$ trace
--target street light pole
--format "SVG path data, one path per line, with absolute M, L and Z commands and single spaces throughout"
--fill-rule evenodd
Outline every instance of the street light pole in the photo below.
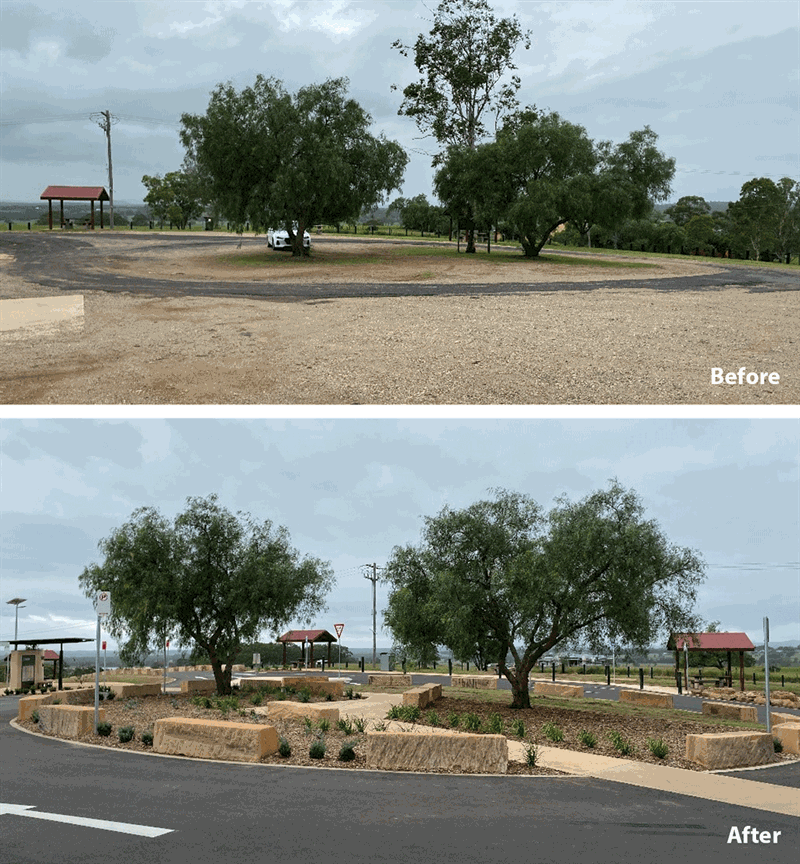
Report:
M 372 569 L 372 575 L 365 575 L 364 577 L 372 582 L 373 610 L 373 649 L 372 664 L 374 668 L 376 664 L 376 635 L 377 631 L 376 624 L 376 595 L 377 569 L 377 563 L 363 565 L 366 567 Z
M 15 605 L 15 643 L 18 639 L 18 612 L 19 608 L 22 603 L 26 602 L 26 598 L 15 598 L 7 602 L 8 605 Z

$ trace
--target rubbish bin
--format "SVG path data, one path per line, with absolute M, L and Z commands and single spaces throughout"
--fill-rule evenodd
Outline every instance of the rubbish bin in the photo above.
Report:
M 205 226 L 204 230 L 209 231 L 213 230 L 213 218 L 209 216 L 205 216 L 204 219 Z
M 389 672 L 394 671 L 394 658 L 386 652 L 380 652 L 380 668 L 382 672 Z

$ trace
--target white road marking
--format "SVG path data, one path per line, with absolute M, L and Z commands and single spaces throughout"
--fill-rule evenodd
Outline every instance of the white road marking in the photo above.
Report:
M 157 837 L 167 833 L 171 833 L 174 829 L 166 829 L 130 823 L 117 822 L 67 815 L 43 812 L 32 812 L 33 805 L 21 805 L 0 803 L 0 815 L 10 814 L 51 821 L 59 822 L 93 828 L 149 837 Z

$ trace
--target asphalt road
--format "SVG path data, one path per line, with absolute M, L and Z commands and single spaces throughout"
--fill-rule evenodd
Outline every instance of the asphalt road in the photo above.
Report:
M 209 763 L 85 747 L 31 736 L 9 727 L 8 719 L 16 713 L 16 699 L 0 699 L 0 753 L 3 803 L 28 806 L 37 812 L 159 828 L 170 831 L 157 837 L 143 837 L 105 828 L 36 819 L 16 813 L 0 815 L 0 861 L 4 864 L 197 864 L 226 862 L 360 864 L 437 862 L 459 864 L 602 864 L 613 862 L 751 862 L 762 858 L 776 864 L 796 861 L 800 819 L 607 781 L 570 777 L 467 777 Z M 732 827 L 781 833 L 769 848 L 727 842 Z
M 564 291 L 592 291 L 605 288 L 647 287 L 655 291 L 706 290 L 732 286 L 745 288 L 755 293 L 800 289 L 800 272 L 781 273 L 739 266 L 725 267 L 721 258 L 713 261 L 714 267 L 724 267 L 723 272 L 698 276 L 649 280 L 594 281 L 588 282 L 471 284 L 467 285 L 399 283 L 353 284 L 285 284 L 278 282 L 201 282 L 154 279 L 91 270 L 99 253 L 91 242 L 74 235 L 38 232 L 0 232 L 0 250 L 14 255 L 13 273 L 48 288 L 74 293 L 76 289 L 134 293 L 150 296 L 242 296 L 287 301 L 352 297 L 443 296 L 454 294 L 488 295 Z M 180 243 L 181 249 L 191 248 L 199 254 L 230 247 L 235 238 L 230 236 L 178 234 L 161 237 L 161 244 L 166 250 Z M 130 250 L 137 236 L 110 232 L 103 238 L 119 244 L 121 252 Z M 327 237 L 314 241 L 323 244 L 340 242 L 337 238 Z M 548 249 L 548 253 L 571 254 Z

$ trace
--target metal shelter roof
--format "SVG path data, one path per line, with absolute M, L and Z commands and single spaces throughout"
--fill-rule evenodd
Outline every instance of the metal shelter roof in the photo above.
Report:
M 684 642 L 687 642 L 688 651 L 735 651 L 754 650 L 755 646 L 745 632 L 714 632 L 712 633 L 690 634 L 672 634 L 667 645 L 669 650 L 683 650 Z
M 337 638 L 325 630 L 292 630 L 279 637 L 278 641 L 283 642 L 336 642 Z
M 57 637 L 56 638 L 36 639 L 8 640 L 10 645 L 28 645 L 32 646 L 44 644 L 61 644 L 85 642 L 94 642 L 94 639 L 78 637 L 65 637 L 61 638 Z
M 52 199 L 63 200 L 94 200 L 107 201 L 111 199 L 104 187 L 68 186 L 48 186 L 40 196 L 40 200 Z

